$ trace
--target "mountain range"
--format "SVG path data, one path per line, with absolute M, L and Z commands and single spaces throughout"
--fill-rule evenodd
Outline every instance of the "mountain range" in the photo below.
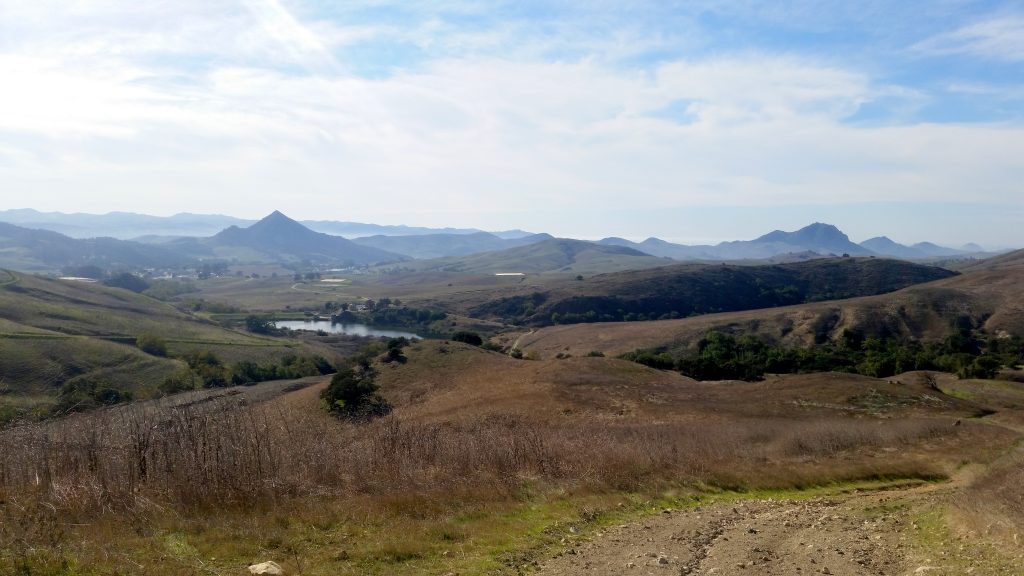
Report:
M 439 258 L 401 263 L 396 267 L 400 270 L 422 272 L 433 271 L 478 274 L 507 273 L 530 273 L 551 272 L 592 273 L 647 268 L 665 265 L 668 261 L 629 247 L 603 245 L 582 240 L 551 238 L 530 244 L 492 252 L 485 252 L 458 257 Z
M 96 217 L 107 223 L 123 220 L 133 226 L 148 219 L 165 227 L 145 230 L 152 233 L 146 242 L 103 237 L 79 239 L 53 231 L 0 223 L 0 265 L 22 270 L 51 271 L 88 263 L 109 269 L 175 267 L 213 260 L 243 263 L 306 263 L 310 265 L 362 266 L 397 262 L 406 269 L 481 272 L 493 271 L 534 272 L 558 270 L 607 271 L 663 265 L 665 258 L 680 261 L 799 261 L 832 255 L 877 256 L 923 261 L 982 254 L 977 244 L 955 249 L 924 242 L 907 246 L 879 236 L 857 244 L 832 224 L 816 223 L 792 232 L 777 230 L 751 240 L 691 246 L 650 238 L 640 243 L 613 237 L 595 242 L 555 238 L 548 234 L 531 234 L 518 230 L 496 233 L 462 229 L 417 234 L 375 235 L 349 238 L 317 231 L 277 211 L 254 223 L 222 216 L 181 214 L 167 219 L 119 212 Z M 181 230 L 167 227 L 171 223 L 211 227 L 220 223 L 234 222 L 206 236 L 163 236 L 158 233 Z M 0 212 L 0 218 L 12 214 L 23 220 L 47 214 L 25 210 Z M 61 215 L 65 226 L 72 220 L 88 223 L 92 215 Z M 336 225 L 341 229 L 345 223 L 321 221 L 321 226 Z M 400 232 L 423 231 L 417 228 L 400 227 Z
M 380 249 L 417 259 L 424 259 L 463 256 L 484 252 L 497 251 L 554 239 L 551 235 L 544 233 L 511 238 L 503 238 L 495 234 L 486 232 L 477 232 L 468 234 L 434 234 L 399 236 L 377 235 L 352 239 L 356 244 Z
M 110 238 L 75 239 L 56 232 L 25 228 L 0 222 L 0 267 L 32 272 L 47 272 L 75 266 L 93 265 L 109 269 L 183 266 L 192 261 L 189 257 L 163 247 Z
M 249 227 L 230 226 L 203 243 L 213 248 L 215 253 L 224 254 L 221 249 L 240 249 L 259 253 L 265 259 L 276 261 L 302 260 L 347 265 L 363 265 L 405 260 L 404 256 L 375 247 L 358 244 L 345 238 L 314 231 L 276 211 Z
M 11 209 L 0 211 L 0 221 L 28 228 L 54 231 L 73 238 L 109 237 L 123 239 L 163 240 L 167 237 L 210 237 L 230 226 L 249 227 L 258 221 L 216 214 L 203 214 L 181 213 L 166 217 L 124 212 L 113 212 L 102 214 L 43 212 L 32 209 Z M 307 220 L 300 223 L 317 232 L 350 238 L 375 235 L 399 236 L 437 234 L 474 234 L 482 231 L 470 228 L 434 228 L 397 225 L 384 225 L 328 220 Z M 511 239 L 524 237 L 531 233 L 520 230 L 510 230 L 491 233 L 501 238 Z
M 599 243 L 607 245 L 627 246 L 652 255 L 680 260 L 758 260 L 769 259 L 784 255 L 798 255 L 809 252 L 817 255 L 886 256 L 904 259 L 925 260 L 931 258 L 962 256 L 984 252 L 977 244 L 967 245 L 961 249 L 947 248 L 928 242 L 905 246 L 884 237 L 873 238 L 858 244 L 851 241 L 848 236 L 832 224 L 814 223 L 796 231 L 788 232 L 777 230 L 750 241 L 729 241 L 714 245 L 689 245 L 675 244 L 653 237 L 638 243 L 615 237 L 601 239 Z
M 233 224 L 212 236 L 200 238 L 185 237 L 154 244 L 111 238 L 74 238 L 52 231 L 27 228 L 0 222 L 0 267 L 33 272 L 51 272 L 79 266 L 92 265 L 107 269 L 177 268 L 194 265 L 201 261 L 219 260 L 245 263 L 264 262 L 307 262 L 311 265 L 365 265 L 406 260 L 405 256 L 376 248 L 357 244 L 344 238 L 313 231 L 277 211 L 244 229 Z

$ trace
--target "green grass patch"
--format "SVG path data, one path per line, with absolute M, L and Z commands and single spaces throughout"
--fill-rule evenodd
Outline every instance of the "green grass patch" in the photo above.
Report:
M 960 389 L 951 389 L 943 392 L 949 396 L 963 400 L 971 401 L 975 398 L 975 394 L 966 390 Z
M 583 542 L 606 528 L 660 514 L 664 509 L 683 510 L 695 507 L 754 499 L 807 499 L 855 491 L 895 489 L 919 483 L 920 479 L 897 480 L 840 483 L 806 489 L 731 491 L 683 486 L 660 493 L 575 493 L 564 491 L 532 494 L 499 501 L 474 501 L 474 497 L 410 495 L 362 502 L 330 501 L 318 504 L 310 502 L 282 506 L 281 511 L 257 511 L 212 514 L 191 519 L 166 518 L 155 536 L 131 536 L 119 545 L 121 553 L 144 565 L 172 564 L 181 568 L 202 566 L 210 574 L 237 574 L 239 566 L 271 559 L 304 576 L 372 574 L 412 575 L 417 574 L 516 574 L 533 569 L 536 562 Z

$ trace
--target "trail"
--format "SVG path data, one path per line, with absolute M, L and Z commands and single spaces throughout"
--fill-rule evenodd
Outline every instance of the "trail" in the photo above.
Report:
M 536 330 L 532 328 L 528 333 L 522 334 L 516 338 L 516 339 L 509 350 L 514 350 L 519 349 L 519 345 L 522 338 L 529 336 L 534 334 Z
M 949 498 L 969 482 L 970 472 L 963 472 L 949 482 L 875 491 L 862 491 L 808 499 L 780 500 L 767 499 L 719 503 L 680 511 L 666 511 L 641 522 L 618 526 L 575 548 L 566 549 L 544 563 L 538 573 L 544 576 L 645 574 L 700 575 L 789 575 L 830 574 L 838 576 L 869 575 L 951 575 L 964 573 L 964 566 L 970 566 L 973 574 L 1008 574 L 1019 573 L 986 557 L 965 557 L 964 545 L 955 549 L 950 542 L 950 555 L 933 558 L 916 545 L 921 528 L 914 522 L 922 513 L 948 502 Z

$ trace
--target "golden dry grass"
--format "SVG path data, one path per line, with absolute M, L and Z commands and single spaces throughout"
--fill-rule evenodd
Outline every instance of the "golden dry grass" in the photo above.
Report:
M 609 494 L 699 485 L 741 489 L 801 487 L 868 478 L 942 476 L 964 461 L 989 459 L 1015 438 L 1007 430 L 968 420 L 976 405 L 915 386 L 842 375 L 786 378 L 759 383 L 700 383 L 619 360 L 596 358 L 524 362 L 457 343 L 421 342 L 406 349 L 407 363 L 380 366 L 382 391 L 396 406 L 393 415 L 362 425 L 334 420 L 319 409 L 316 386 L 263 402 L 244 404 L 230 396 L 197 403 L 153 402 L 7 430 L 0 435 L 0 566 L 5 571 L 23 565 L 43 574 L 63 561 L 98 567 L 99 574 L 128 566 L 122 557 L 141 552 L 199 558 L 198 545 L 218 551 L 217 574 L 268 549 L 281 556 L 291 544 L 258 541 L 264 519 L 309 514 L 311 523 L 349 522 L 367 533 L 382 534 L 396 526 L 411 525 L 409 534 L 362 547 L 328 562 L 319 547 L 317 558 L 336 573 L 357 573 L 369 566 L 413 566 L 441 550 L 421 543 L 424 533 L 444 528 L 455 512 L 515 503 L 530 494 Z M 166 541 L 168 527 L 184 525 L 189 539 Z M 335 546 L 345 528 L 334 527 L 317 536 Z M 465 537 L 454 528 L 437 538 L 447 543 Z M 147 568 L 124 570 L 140 574 L 157 573 L 151 558 Z M 340 514 L 344 509 L 365 511 L 359 520 Z M 165 538 L 159 552 L 151 548 L 156 537 Z

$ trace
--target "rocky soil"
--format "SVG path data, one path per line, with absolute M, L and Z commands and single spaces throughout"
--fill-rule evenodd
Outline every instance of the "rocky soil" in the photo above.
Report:
M 829 574 L 838 576 L 883 575 L 1024 574 L 1024 559 L 1008 550 L 1005 555 L 965 544 L 961 536 L 948 535 L 947 550 L 928 547 L 928 527 L 917 524 L 921 516 L 941 509 L 958 488 L 957 482 L 874 492 L 859 492 L 802 500 L 756 500 L 720 503 L 683 510 L 667 510 L 642 522 L 619 526 L 596 535 L 592 541 L 563 550 L 541 565 L 539 573 L 546 576 L 599 575 L 791 575 Z

